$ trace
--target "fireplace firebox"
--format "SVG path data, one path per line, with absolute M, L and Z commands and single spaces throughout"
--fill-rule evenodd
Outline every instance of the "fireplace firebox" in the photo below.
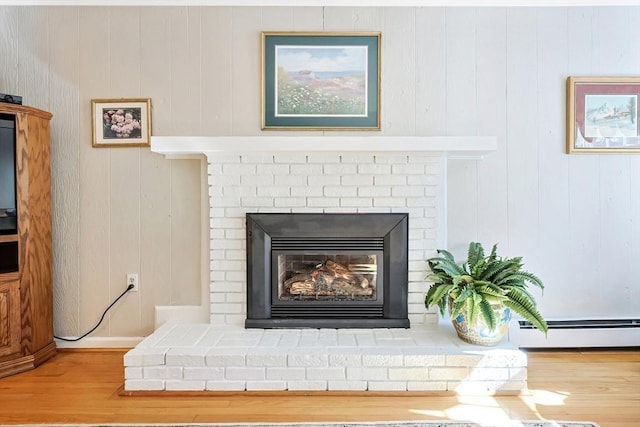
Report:
M 246 328 L 409 328 L 407 303 L 408 287 L 408 213 L 320 214 L 294 213 L 266 213 L 262 214 L 247 214 L 247 318 L 245 324 Z

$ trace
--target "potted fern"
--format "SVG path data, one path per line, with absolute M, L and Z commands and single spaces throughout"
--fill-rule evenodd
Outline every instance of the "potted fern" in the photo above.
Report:
M 544 285 L 538 277 L 522 269 L 523 265 L 522 257 L 504 258 L 497 256 L 497 245 L 493 246 L 490 255 L 486 256 L 482 244 L 473 241 L 469 244 L 467 260 L 460 264 L 456 262 L 452 254 L 446 250 L 438 249 L 438 256 L 427 259 L 431 272 L 425 278 L 433 282 L 424 298 L 427 309 L 437 304 L 443 317 L 448 306 L 453 324 L 459 337 L 466 342 L 483 345 L 496 345 L 502 340 L 508 328 L 511 312 L 514 311 L 542 332 L 547 333 L 547 323 L 538 310 L 534 296 L 527 290 L 530 283 L 542 289 Z

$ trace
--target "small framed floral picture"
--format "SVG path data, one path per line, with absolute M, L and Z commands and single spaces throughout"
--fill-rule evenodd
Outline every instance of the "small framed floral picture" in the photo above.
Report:
M 144 146 L 150 146 L 151 122 L 151 101 L 148 97 L 138 99 L 95 99 L 91 100 L 93 124 L 92 128 L 93 140 L 92 146 L 97 147 Z

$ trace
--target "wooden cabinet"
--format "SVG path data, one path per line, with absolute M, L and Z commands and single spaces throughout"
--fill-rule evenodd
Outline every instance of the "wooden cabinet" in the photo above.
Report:
M 0 103 L 0 119 L 14 127 L 5 133 L 0 143 L 6 145 L 2 153 L 4 160 L 0 164 L 0 188 L 4 195 L 3 203 L 15 197 L 15 208 L 0 210 L 3 227 L 0 227 L 0 378 L 34 368 L 55 355 L 56 347 L 53 338 L 53 292 L 51 214 L 50 141 L 49 123 L 52 115 L 44 111 L 24 106 Z M 8 143 L 7 132 L 15 135 L 14 142 Z M 10 150 L 5 149 L 7 144 L 13 144 Z M 6 162 L 12 156 L 15 163 Z M 12 189 L 7 190 L 10 181 Z

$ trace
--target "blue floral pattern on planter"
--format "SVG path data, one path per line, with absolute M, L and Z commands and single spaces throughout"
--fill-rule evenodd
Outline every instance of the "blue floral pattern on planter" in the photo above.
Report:
M 488 346 L 494 346 L 500 343 L 508 330 L 511 314 L 511 310 L 501 305 L 492 305 L 496 313 L 497 323 L 495 329 L 489 329 L 482 316 L 478 316 L 475 322 L 471 324 L 467 321 L 467 317 L 465 312 L 459 314 L 452 322 L 459 337 L 464 341 L 473 344 Z

